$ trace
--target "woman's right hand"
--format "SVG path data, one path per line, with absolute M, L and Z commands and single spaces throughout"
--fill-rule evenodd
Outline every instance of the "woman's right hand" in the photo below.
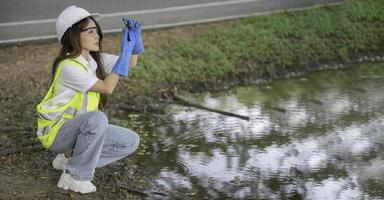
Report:
M 136 37 L 136 42 L 132 53 L 135 54 L 141 54 L 144 52 L 144 48 L 141 36 L 142 33 L 141 28 L 141 23 L 138 21 L 133 19 L 123 18 L 123 22 L 128 29 L 133 31 Z
M 132 54 L 132 51 L 135 45 L 136 41 L 136 37 L 133 31 L 132 31 L 125 27 L 126 28 L 123 28 L 121 43 L 121 54 L 123 53 L 127 54 Z
M 128 28 L 124 28 L 122 33 L 121 50 L 119 57 L 112 69 L 112 72 L 121 76 L 128 76 L 130 61 L 131 63 L 132 51 L 135 45 L 136 39 L 134 34 L 133 31 L 128 30 Z

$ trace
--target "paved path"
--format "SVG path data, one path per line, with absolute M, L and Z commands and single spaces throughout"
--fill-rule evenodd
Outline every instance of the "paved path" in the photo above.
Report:
M 142 22 L 144 29 L 149 29 L 208 22 L 245 17 L 247 16 L 265 14 L 274 11 L 292 9 L 304 9 L 321 4 L 337 4 L 342 2 L 342 0 L 187 0 L 142 0 L 138 1 L 116 0 L 84 0 L 80 1 L 38 0 L 31 1 L 19 0 L 2 0 L 0 10 L 0 45 L 12 44 L 18 42 L 54 39 L 55 35 L 54 25 L 55 19 L 62 9 L 70 5 L 76 5 L 84 8 L 92 12 L 100 12 L 104 17 L 100 23 L 104 33 L 120 31 L 121 27 L 121 17 L 128 17 L 137 19 Z

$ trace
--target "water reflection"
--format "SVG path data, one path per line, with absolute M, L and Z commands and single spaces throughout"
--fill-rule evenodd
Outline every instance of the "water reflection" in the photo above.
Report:
M 251 87 L 241 87 L 227 92 L 194 96 L 193 101 L 211 107 L 250 116 L 252 120 L 246 121 L 201 110 L 176 106 L 171 107 L 168 115 L 154 119 L 156 126 L 146 129 L 149 134 L 149 145 L 153 153 L 150 159 L 146 156 L 140 157 L 140 163 L 145 170 L 159 177 L 158 181 L 172 190 L 177 190 L 195 199 L 208 198 L 212 199 L 235 198 L 258 198 L 279 199 L 294 198 L 317 199 L 384 199 L 384 161 L 382 153 L 384 149 L 384 111 L 383 107 L 384 103 L 384 80 L 376 78 L 384 76 L 383 65 L 365 65 L 342 71 L 317 72 L 302 78 L 279 81 L 266 85 Z M 376 73 L 369 73 L 374 68 Z

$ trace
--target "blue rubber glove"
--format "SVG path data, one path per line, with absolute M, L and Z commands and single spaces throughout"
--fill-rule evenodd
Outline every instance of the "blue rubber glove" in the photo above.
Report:
M 130 64 L 133 47 L 134 47 L 136 42 L 136 38 L 134 32 L 129 30 L 127 29 L 129 28 L 124 28 L 123 31 L 122 35 L 121 48 L 121 52 L 118 59 L 112 69 L 112 72 L 121 76 L 128 76 L 129 66 Z
M 132 54 L 140 54 L 144 52 L 144 47 L 142 42 L 141 33 L 141 24 L 139 21 L 131 19 L 125 18 L 123 18 L 123 21 L 126 26 L 129 30 L 133 30 L 135 34 L 136 38 L 136 43 L 133 49 Z

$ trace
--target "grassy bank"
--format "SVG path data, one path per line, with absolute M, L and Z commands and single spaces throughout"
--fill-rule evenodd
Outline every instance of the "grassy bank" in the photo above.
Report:
M 195 91 L 209 89 L 221 89 L 233 85 L 248 83 L 260 78 L 279 77 L 295 71 L 303 72 L 315 68 L 337 64 L 348 63 L 361 56 L 368 55 L 380 55 L 384 48 L 384 5 L 381 0 L 347 0 L 343 5 L 331 7 L 322 7 L 305 11 L 285 12 L 262 16 L 253 17 L 226 23 L 206 29 L 197 28 L 195 33 L 189 37 L 178 34 L 174 34 L 167 43 L 153 49 L 149 49 L 141 58 L 140 68 L 131 71 L 131 78 L 124 80 L 130 85 L 135 85 L 131 93 L 158 96 L 160 92 L 169 92 L 175 87 L 186 90 Z

